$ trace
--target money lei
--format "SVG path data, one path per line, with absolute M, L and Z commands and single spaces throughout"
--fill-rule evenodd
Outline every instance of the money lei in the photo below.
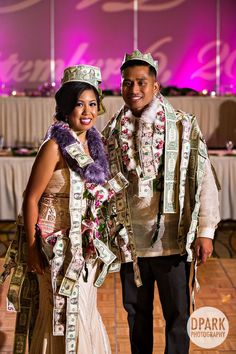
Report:
M 130 110 L 125 109 L 120 119 L 120 132 L 119 136 L 121 153 L 124 166 L 126 166 L 128 171 L 134 170 L 139 167 L 142 172 L 142 177 L 152 177 L 158 174 L 158 171 L 161 157 L 163 152 L 165 123 L 165 113 L 162 107 L 162 95 L 157 98 L 154 98 L 148 109 L 144 112 L 140 118 L 135 118 Z M 134 139 L 136 135 L 138 139 Z M 138 126 L 134 127 L 136 123 Z M 154 112 L 154 119 L 153 120 L 153 114 Z
M 163 209 L 163 213 L 177 213 L 179 206 L 178 196 L 179 188 L 179 153 L 180 149 L 179 144 L 179 133 L 177 124 L 179 120 L 173 108 L 165 98 L 163 98 L 164 103 L 164 107 L 166 114 L 166 125 L 165 144 L 164 167 L 164 192 Z
M 80 175 L 82 179 L 92 183 L 100 184 L 104 183 L 107 179 L 109 175 L 108 163 L 107 158 L 101 136 L 94 126 L 88 130 L 86 134 L 90 156 L 85 153 L 82 144 L 78 140 L 74 132 L 70 128 L 68 124 L 63 122 L 55 122 L 49 129 L 46 135 L 44 140 L 50 139 L 54 139 L 58 144 L 63 155 L 70 169 L 76 172 Z
M 64 257 L 68 242 L 68 238 L 65 232 L 57 232 L 57 241 L 54 247 L 54 252 L 55 256 L 51 263 L 52 269 L 53 300 L 54 304 L 53 313 L 53 335 L 64 335 L 65 327 L 65 318 L 68 317 L 68 322 L 66 325 L 66 353 L 73 353 L 76 347 L 77 330 L 75 333 L 74 330 L 74 321 L 75 317 L 78 318 L 78 285 L 77 280 L 82 268 L 84 260 L 83 260 L 81 248 L 81 243 L 78 238 L 78 227 L 81 223 L 81 219 L 77 219 L 79 215 L 77 211 L 81 209 L 74 204 L 74 208 L 71 214 L 73 228 L 71 236 L 73 248 L 72 251 L 73 255 L 72 266 L 67 269 L 66 278 L 62 279 Z M 112 253 L 107 250 L 102 243 L 98 242 L 96 245 L 97 249 L 100 250 L 100 258 L 104 263 L 104 270 L 101 277 L 98 280 L 97 286 L 100 286 L 104 280 L 107 272 L 107 265 L 111 264 L 115 257 Z M 25 273 L 25 269 L 21 270 L 20 265 L 16 269 L 17 281 L 19 281 L 15 292 L 15 284 L 11 283 L 9 299 L 10 298 L 16 306 L 15 307 L 19 309 L 18 301 L 20 296 L 21 285 L 24 278 L 21 276 L 22 272 Z M 16 349 L 19 353 L 23 353 L 25 349 L 26 334 L 18 334 L 16 331 L 15 342 Z M 73 198 L 76 200 L 81 199 L 81 190 L 74 190 L 72 187 L 73 193 Z M 116 188 L 113 188 L 112 183 L 108 195 L 113 196 Z M 105 169 L 103 176 L 106 176 L 106 163 L 103 164 L 101 159 L 99 160 Z M 1 279 L 4 280 L 8 273 L 7 268 Z M 76 157 L 81 152 L 74 149 Z M 8 262 L 8 268 L 12 265 L 15 266 L 15 263 Z M 67 300 L 67 315 L 65 315 L 66 298 Z M 22 317 L 24 314 L 24 307 L 22 307 Z M 76 174 L 76 179 L 78 182 L 78 175 Z M 11 251 L 13 258 L 13 247 Z M 81 262 L 78 262 L 78 255 Z M 119 177 L 119 182 L 123 178 Z M 13 306 L 10 302 L 8 306 Z M 85 166 L 84 164 L 82 159 L 82 165 Z M 21 318 L 21 313 L 18 314 Z M 81 161 L 80 157 L 78 162 Z
M 188 156 L 190 155 L 189 166 L 190 196 L 191 205 L 195 206 L 196 192 L 196 185 L 201 184 L 201 173 L 197 173 L 196 166 L 200 169 L 204 168 L 204 158 L 198 157 L 198 143 L 201 138 L 201 134 L 196 122 L 195 118 L 191 115 L 181 112 L 175 113 L 174 109 L 164 97 L 162 97 L 164 107 L 166 114 L 167 133 L 165 139 L 165 154 L 164 195 L 164 200 L 163 213 L 177 213 L 180 206 L 180 215 L 179 228 L 177 240 L 181 253 L 184 253 L 186 248 L 190 259 L 192 258 L 190 246 L 193 240 L 197 224 L 197 218 L 198 212 L 196 207 L 192 215 L 192 224 L 191 231 L 187 237 L 183 232 L 183 218 L 182 214 L 183 196 L 185 189 Z M 117 173 L 119 164 L 116 160 L 115 155 L 115 150 L 117 146 L 113 149 L 113 139 L 119 140 L 119 129 L 117 129 L 121 117 L 125 115 L 124 107 L 115 115 L 108 126 L 104 129 L 104 134 L 111 146 L 110 150 L 111 170 Z M 183 134 L 182 139 L 183 149 L 181 157 L 181 161 L 179 161 L 179 148 L 178 144 L 179 130 L 183 124 Z M 188 147 L 189 145 L 188 138 L 189 130 L 191 130 L 191 155 Z M 205 155 L 205 147 L 203 143 L 200 154 Z M 127 142 L 123 146 L 123 150 L 127 152 Z M 124 161 L 123 152 L 122 159 L 126 167 L 127 156 Z M 188 122 L 185 128 L 184 121 Z M 180 176 L 177 170 L 181 171 Z M 155 242 L 155 234 L 153 240 Z M 196 161 L 199 159 L 199 163 Z
M 38 304 L 38 287 L 37 278 L 35 274 L 27 272 L 27 263 L 26 265 L 27 257 L 26 246 L 27 242 L 23 225 L 20 217 L 18 217 L 17 224 L 17 231 L 16 238 L 9 247 L 6 257 L 5 270 L 0 278 L 2 283 L 10 273 L 12 267 L 15 268 L 11 280 L 7 296 L 7 307 L 8 311 L 17 311 L 16 322 L 16 326 L 14 340 L 14 347 L 13 352 L 15 353 L 24 354 L 27 346 L 27 335 L 28 333 L 29 345 L 31 339 L 33 327 L 37 316 Z
M 117 256 L 117 263 L 113 264 L 109 267 L 109 271 L 118 271 L 122 262 L 133 261 L 134 275 L 134 279 L 137 286 L 141 286 L 142 284 L 139 270 L 137 262 L 137 255 L 134 242 L 129 205 L 126 192 L 123 188 L 111 202 L 109 206 L 109 212 L 110 216 L 109 221 L 109 231 L 111 242 L 111 249 Z M 120 117 L 123 113 L 123 108 L 120 111 L 108 125 L 104 131 L 104 136 L 107 146 L 109 157 L 111 175 L 115 176 L 120 173 L 124 173 L 123 168 L 121 153 L 118 142 L 119 140 L 119 129 Z M 119 240 L 122 242 L 123 247 L 120 247 Z M 117 233 L 121 233 L 118 241 Z

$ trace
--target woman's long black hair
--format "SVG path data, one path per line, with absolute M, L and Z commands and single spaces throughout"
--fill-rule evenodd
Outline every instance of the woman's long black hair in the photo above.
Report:
M 78 99 L 82 93 L 86 90 L 93 90 L 95 94 L 97 103 L 98 105 L 98 112 L 100 108 L 100 98 L 97 90 L 93 86 L 88 83 L 82 82 L 72 81 L 67 83 L 66 83 L 57 91 L 55 95 L 56 105 L 56 110 L 55 117 L 58 121 L 62 121 L 66 122 L 68 117 L 72 112 L 76 106 L 78 101 Z

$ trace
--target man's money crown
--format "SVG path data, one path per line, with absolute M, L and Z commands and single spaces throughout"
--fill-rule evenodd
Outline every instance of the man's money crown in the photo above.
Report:
M 82 64 L 84 65 L 77 65 L 69 67 L 67 67 L 64 71 L 63 78 L 62 76 L 61 83 L 62 85 L 68 82 L 78 81 L 79 82 L 85 82 L 90 84 L 94 87 L 95 87 L 98 92 L 100 91 L 98 86 L 101 82 L 101 73 L 99 68 L 98 67 Z
M 155 70 L 157 74 L 158 68 L 158 62 L 154 60 L 151 54 L 152 53 L 146 53 L 144 54 L 139 51 L 139 50 L 135 50 L 130 54 L 126 53 L 123 60 L 121 67 L 121 71 L 122 70 L 124 65 L 128 62 L 134 60 L 142 61 L 147 63 L 152 67 L 155 69 Z

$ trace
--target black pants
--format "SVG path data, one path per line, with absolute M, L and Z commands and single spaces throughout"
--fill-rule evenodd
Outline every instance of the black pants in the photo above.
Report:
M 179 255 L 170 255 L 172 256 L 155 257 L 139 258 L 139 264 L 141 276 L 143 284 L 141 287 L 137 288 L 134 282 L 133 263 L 122 264 L 121 271 L 121 276 L 123 300 L 124 307 L 128 313 L 128 319 L 132 354 L 153 354 L 153 314 L 154 284 L 157 282 L 162 309 L 166 324 L 165 336 L 166 342 L 165 354 L 187 354 L 189 351 L 189 338 L 187 332 L 187 323 L 190 313 L 190 302 L 189 285 L 190 265 L 186 262 L 186 258 Z

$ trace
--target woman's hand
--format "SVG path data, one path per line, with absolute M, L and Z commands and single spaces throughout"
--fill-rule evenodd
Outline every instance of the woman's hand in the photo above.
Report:
M 44 275 L 44 269 L 45 269 L 43 257 L 38 248 L 36 244 L 34 244 L 28 247 L 28 263 L 27 261 L 28 266 L 28 270 L 32 272 L 35 272 L 42 275 L 43 273 Z

